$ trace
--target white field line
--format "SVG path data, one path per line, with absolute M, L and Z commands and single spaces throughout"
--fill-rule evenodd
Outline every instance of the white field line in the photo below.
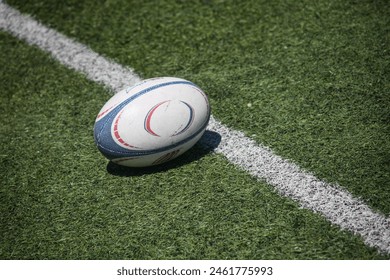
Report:
M 350 193 L 339 186 L 330 184 L 320 180 L 310 173 L 303 170 L 295 164 L 274 154 L 270 149 L 259 144 L 247 137 L 241 132 L 227 127 L 211 117 L 208 129 L 216 132 L 221 135 L 221 141 L 215 151 L 222 154 L 232 163 L 256 177 L 274 186 L 279 193 L 296 201 L 303 207 L 322 214 L 332 223 L 361 236 L 367 246 L 376 247 L 381 252 L 390 253 L 390 219 L 381 214 L 374 211 L 359 199 L 353 197 Z M 116 91 L 141 80 L 132 69 L 120 65 L 103 57 L 85 46 L 39 23 L 30 17 L 23 15 L 13 8 L 0 1 L 0 28 L 27 42 L 48 52 L 56 59 L 68 67 L 85 74 L 89 79 L 103 84 Z M 207 139 L 202 139 L 203 145 L 207 145 Z

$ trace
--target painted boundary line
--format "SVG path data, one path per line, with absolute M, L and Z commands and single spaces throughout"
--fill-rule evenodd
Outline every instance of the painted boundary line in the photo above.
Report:
M 227 127 L 211 117 L 208 129 L 219 133 L 222 139 L 215 152 L 223 154 L 229 161 L 252 175 L 274 186 L 279 193 L 296 201 L 303 207 L 322 214 L 332 223 L 361 236 L 367 246 L 376 247 L 379 251 L 390 254 L 390 219 L 372 210 L 359 199 L 355 198 L 347 191 L 336 185 L 329 184 L 317 178 L 310 173 L 303 170 L 295 164 L 276 155 L 268 148 L 260 145 L 240 132 Z M 142 80 L 132 69 L 124 67 L 99 55 L 87 47 L 51 29 L 44 26 L 28 16 L 23 15 L 13 8 L 5 4 L 0 0 L 0 28 L 27 42 L 28 43 L 48 52 L 57 60 L 70 68 L 85 74 L 90 80 L 101 83 L 115 91 Z M 200 139 L 202 145 L 208 145 L 210 139 Z
M 84 73 L 90 80 L 102 83 L 112 89 L 116 92 L 130 84 L 134 84 L 142 80 L 129 68 L 127 68 L 108 60 L 94 52 L 84 45 L 72 40 L 52 29 L 46 27 L 28 17 L 23 16 L 16 10 L 7 5 L 0 0 L 0 27 L 32 45 L 38 46 L 41 49 L 48 52 L 56 59 L 63 64 L 77 71 Z

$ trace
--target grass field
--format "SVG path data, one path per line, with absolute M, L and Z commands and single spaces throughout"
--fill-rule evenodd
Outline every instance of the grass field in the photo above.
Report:
M 172 163 L 162 167 L 135 170 L 116 167 L 99 154 L 93 141 L 92 129 L 97 112 L 112 93 L 107 87 L 90 81 L 82 74 L 67 68 L 43 51 L 2 31 L 0 35 L 0 63 L 1 67 L 0 122 L 0 259 L 390 259 L 389 254 L 367 246 L 360 237 L 331 223 L 320 214 L 301 207 L 298 203 L 279 195 L 272 186 L 251 176 L 222 156 L 199 145 Z M 390 216 L 390 84 L 389 80 L 390 8 L 386 1 L 216 1 L 31 1 L 7 0 L 9 5 L 119 63 L 133 68 L 141 77 L 174 76 L 186 78 L 198 84 L 209 96 L 214 117 L 230 127 L 242 131 L 257 142 L 271 148 L 277 154 L 296 163 L 326 182 L 336 183 L 379 213 Z

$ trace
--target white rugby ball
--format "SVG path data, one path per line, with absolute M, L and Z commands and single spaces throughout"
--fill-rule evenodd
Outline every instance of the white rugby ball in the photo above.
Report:
M 192 147 L 202 136 L 207 126 L 210 116 L 210 108 L 207 96 L 200 88 L 191 82 L 183 79 L 170 77 L 164 77 L 145 80 L 134 86 L 122 90 L 109 99 L 99 112 L 94 125 L 94 140 L 101 153 L 111 161 L 120 165 L 135 167 L 142 167 L 160 164 L 176 158 Z

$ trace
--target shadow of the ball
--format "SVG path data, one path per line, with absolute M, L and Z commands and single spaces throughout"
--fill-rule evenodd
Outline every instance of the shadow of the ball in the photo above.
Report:
M 107 165 L 107 172 L 115 176 L 121 176 L 125 177 L 134 176 L 141 176 L 147 174 L 162 172 L 185 165 L 198 160 L 208 154 L 212 152 L 217 148 L 221 141 L 221 135 L 214 131 L 206 130 L 200 140 L 190 149 L 180 156 L 172 160 L 162 164 L 148 167 L 128 167 L 119 165 L 114 163 L 110 161 Z

